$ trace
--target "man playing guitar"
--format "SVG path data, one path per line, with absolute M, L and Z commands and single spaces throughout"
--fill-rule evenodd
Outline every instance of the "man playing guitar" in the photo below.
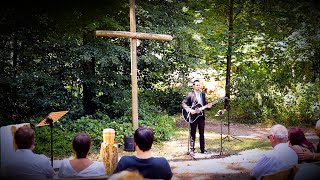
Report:
M 182 104 L 183 109 L 192 114 L 193 115 L 197 113 L 197 109 L 192 109 L 191 107 L 196 104 L 207 105 L 205 94 L 200 90 L 201 84 L 199 80 L 195 80 L 193 83 L 193 91 L 191 92 L 183 99 Z M 191 154 L 194 154 L 194 149 L 196 134 L 196 129 L 198 125 L 199 131 L 199 136 L 200 147 L 201 153 L 206 153 L 205 146 L 204 133 L 205 121 L 205 117 L 203 112 L 203 115 L 198 117 L 194 122 L 190 124 L 190 151 Z M 207 108 L 211 108 L 213 106 L 209 104 Z
M 196 130 L 198 125 L 199 133 L 199 137 L 200 147 L 201 153 L 207 153 L 205 149 L 204 131 L 205 125 L 205 115 L 203 111 L 204 109 L 208 108 L 210 109 L 215 102 L 211 103 L 207 103 L 205 95 L 205 93 L 201 92 L 201 84 L 199 80 L 195 80 L 193 83 L 193 91 L 189 92 L 187 96 L 182 100 L 183 114 L 185 119 L 190 125 L 190 154 L 194 154 L 194 149 L 195 151 L 194 144 L 195 146 Z M 223 97 L 216 101 L 219 102 L 223 100 L 227 98 Z M 224 110 L 221 110 L 218 112 L 220 115 L 224 113 Z

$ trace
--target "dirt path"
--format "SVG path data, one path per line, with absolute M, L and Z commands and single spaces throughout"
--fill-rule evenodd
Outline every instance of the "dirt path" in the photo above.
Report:
M 237 123 L 230 123 L 229 129 L 229 133 L 234 136 L 238 136 L 242 137 L 253 138 L 259 139 L 264 138 L 268 135 L 270 128 L 259 126 L 257 125 L 253 126 Z M 219 121 L 215 119 L 207 119 L 206 122 L 205 127 L 205 131 L 208 133 L 212 132 L 215 133 L 220 134 L 221 132 L 221 125 L 222 127 L 222 134 L 228 134 L 228 126 L 227 122 L 221 121 Z M 186 123 L 183 119 L 179 118 L 180 119 L 176 119 L 176 127 L 179 128 L 188 128 L 188 123 Z
M 250 125 L 238 123 L 230 123 L 229 130 L 229 134 L 236 136 L 247 138 L 260 139 L 264 139 L 269 135 L 270 129 L 270 127 L 268 127 L 261 125 Z M 228 126 L 227 121 L 222 120 L 222 121 L 215 119 L 211 119 L 207 117 L 206 121 L 205 128 L 206 133 L 215 133 L 220 134 L 221 132 L 221 124 L 222 126 L 222 134 L 226 135 L 227 133 L 228 135 Z M 313 127 L 307 127 L 303 126 L 302 129 L 305 133 L 305 135 L 311 139 L 311 142 L 313 139 L 317 139 L 317 137 L 314 137 L 315 135 Z M 177 118 L 179 119 L 176 119 L 176 127 L 179 128 L 188 128 L 188 123 L 184 122 L 186 121 L 181 118 Z M 287 127 L 288 130 L 293 127 L 297 127 L 295 126 L 294 126 Z

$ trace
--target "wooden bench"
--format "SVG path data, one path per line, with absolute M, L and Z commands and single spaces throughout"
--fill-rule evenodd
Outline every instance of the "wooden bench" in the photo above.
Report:
M 298 167 L 295 165 L 291 167 L 280 171 L 268 174 L 261 177 L 261 180 L 293 180 L 296 172 L 298 171 Z

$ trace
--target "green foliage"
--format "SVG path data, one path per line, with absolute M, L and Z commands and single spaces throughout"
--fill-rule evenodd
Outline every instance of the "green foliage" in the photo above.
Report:
M 160 142 L 165 140 L 169 140 L 172 135 L 173 135 L 175 128 L 175 123 L 174 118 L 165 114 L 159 110 L 159 107 L 147 105 L 140 105 L 139 112 L 139 126 L 146 126 L 152 128 L 154 132 L 155 140 L 156 142 Z
M 72 132 L 69 132 L 64 130 L 60 128 L 55 127 L 55 124 L 52 130 L 53 130 L 52 139 L 53 137 L 53 157 L 58 159 L 62 157 L 67 157 L 72 155 L 72 142 L 74 135 Z M 34 151 L 37 153 L 44 154 L 49 157 L 51 156 L 51 134 L 50 127 L 48 126 L 44 126 L 42 127 L 37 127 L 35 128 L 36 136 L 36 147 Z
M 313 120 L 319 118 L 318 92 L 320 87 L 318 83 L 283 83 L 279 84 L 276 82 L 280 79 L 273 79 L 274 75 L 272 77 L 269 70 L 261 71 L 262 63 L 256 70 L 260 72 L 253 72 L 254 63 L 252 63 L 250 67 L 251 71 L 245 71 L 241 72 L 241 75 L 234 79 L 234 88 L 238 90 L 234 94 L 236 98 L 233 104 L 239 116 L 245 115 L 247 119 L 246 122 L 255 123 L 270 119 L 275 123 L 291 124 L 292 125 L 306 124 L 313 125 Z M 287 77 L 282 76 L 282 82 Z
M 268 121 L 289 124 L 313 123 L 312 119 L 318 119 L 318 97 L 315 93 L 319 88 L 319 63 L 319 53 L 315 53 L 319 50 L 319 30 L 319 24 L 314 17 L 319 16 L 319 3 L 308 1 L 295 1 L 295 3 L 288 3 L 288 1 L 254 1 L 209 1 L 189 1 L 184 8 L 186 13 L 192 17 L 198 30 L 192 34 L 199 38 L 194 38 L 199 47 L 203 63 L 199 66 L 211 65 L 217 71 L 216 78 L 221 78 L 224 74 L 226 55 L 230 53 L 232 58 L 231 71 L 231 103 L 236 120 L 251 123 L 257 123 Z M 232 21 L 232 27 L 230 27 L 230 15 L 233 11 Z M 231 44 L 227 39 L 232 32 Z M 227 52 L 227 47 L 231 48 L 233 52 Z
M 86 132 L 91 137 L 92 143 L 91 152 L 99 152 L 101 144 L 103 140 L 103 129 L 108 128 L 114 128 L 116 133 L 115 141 L 122 144 L 124 143 L 124 137 L 133 136 L 134 132 L 132 125 L 132 121 L 130 116 L 125 116 L 115 119 L 111 119 L 106 114 L 100 113 L 95 113 L 97 114 L 84 116 L 75 120 L 64 118 L 54 123 L 53 132 L 53 143 L 54 157 L 64 157 L 72 155 L 72 140 L 77 133 Z M 140 115 L 139 120 L 139 126 L 146 126 L 152 128 L 154 131 L 155 137 L 155 141 L 159 142 L 170 139 L 174 132 L 174 119 L 171 117 L 163 113 L 158 111 L 158 107 L 150 106 L 144 106 L 142 105 L 139 110 Z M 36 127 L 36 138 L 37 143 L 35 152 L 43 153 L 50 156 L 50 126 L 44 126 L 42 127 Z
M 141 98 L 148 102 L 148 104 L 161 107 L 161 109 L 166 111 L 169 115 L 173 115 L 181 112 L 181 104 L 182 100 L 187 93 L 187 91 L 190 89 L 186 87 L 178 85 L 177 87 L 167 87 L 163 85 L 162 86 L 158 85 L 158 87 L 157 87 L 152 90 L 146 90 L 141 93 Z M 152 98 L 152 101 L 148 100 Z

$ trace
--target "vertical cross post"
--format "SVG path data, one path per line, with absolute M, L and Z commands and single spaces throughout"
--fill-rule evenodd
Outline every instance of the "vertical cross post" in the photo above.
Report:
M 130 0 L 130 32 L 124 31 L 114 31 L 98 30 L 95 32 L 96 36 L 122 37 L 129 38 L 130 38 L 131 44 L 130 42 L 131 58 L 131 71 L 132 93 L 132 124 L 134 129 L 138 129 L 138 95 L 137 74 L 137 39 L 163 40 L 168 41 L 172 41 L 173 37 L 169 35 L 159 34 L 153 34 L 136 32 L 136 26 L 135 5 L 135 0 Z
M 135 131 L 138 127 L 138 96 L 137 73 L 137 40 L 138 39 L 134 38 L 129 39 L 131 40 L 131 69 L 132 93 L 132 121 L 133 129 L 135 129 Z M 130 32 L 136 32 L 136 27 L 135 8 L 135 0 L 130 0 Z

